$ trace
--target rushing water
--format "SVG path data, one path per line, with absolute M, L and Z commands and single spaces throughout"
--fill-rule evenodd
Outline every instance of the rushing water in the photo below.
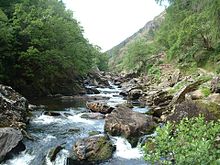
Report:
M 34 112 L 34 116 L 30 123 L 28 127 L 28 132 L 37 140 L 31 141 L 26 139 L 24 142 L 26 146 L 26 150 L 21 153 L 10 160 L 6 161 L 3 165 L 65 165 L 66 160 L 71 150 L 74 143 L 77 139 L 87 137 L 89 136 L 89 132 L 94 131 L 100 131 L 102 134 L 104 131 L 104 119 L 95 120 L 93 119 L 87 119 L 81 118 L 82 114 L 89 111 L 85 107 L 85 101 L 79 100 L 73 100 L 65 101 L 50 99 L 45 99 L 41 101 L 41 104 L 47 104 L 49 108 L 48 110 L 55 110 L 61 114 L 61 116 L 51 116 L 45 115 L 40 111 Z M 142 157 L 143 155 L 141 150 L 139 147 L 135 148 L 131 148 L 131 146 L 127 140 L 121 137 L 110 137 L 116 146 L 116 151 L 111 159 L 106 162 L 102 163 L 102 165 L 142 165 L 146 164 Z M 119 96 L 120 89 L 113 85 L 111 85 L 111 88 L 97 88 L 102 93 L 93 95 L 94 96 L 98 96 L 111 97 L 107 102 L 110 106 L 114 106 L 121 103 L 126 102 L 123 98 Z M 48 159 L 47 155 L 51 148 L 58 146 L 59 145 L 64 145 L 65 148 L 58 154 L 56 159 L 53 163 Z M 132 110 L 144 113 L 147 109 L 145 108 L 140 108 L 136 107 Z

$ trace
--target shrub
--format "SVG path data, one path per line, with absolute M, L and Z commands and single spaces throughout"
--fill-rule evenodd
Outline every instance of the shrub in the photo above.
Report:
M 150 139 L 151 143 L 147 143 L 144 147 L 145 155 L 145 159 L 153 164 L 197 164 L 217 164 L 218 159 L 220 155 L 220 148 L 217 143 L 216 139 L 218 135 L 220 127 L 220 122 L 206 122 L 203 117 L 199 117 L 195 118 L 190 119 L 184 118 L 179 124 L 175 125 L 169 122 L 162 127 L 158 127 L 156 130 L 156 134 L 157 134 L 154 138 Z

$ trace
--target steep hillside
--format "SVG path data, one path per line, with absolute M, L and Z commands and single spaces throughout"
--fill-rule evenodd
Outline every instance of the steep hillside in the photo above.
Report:
M 152 41 L 154 37 L 154 33 L 156 29 L 158 29 L 159 26 L 164 18 L 165 14 L 165 12 L 163 12 L 158 16 L 156 17 L 152 20 L 146 23 L 146 25 L 131 36 L 126 39 L 119 44 L 114 47 L 106 52 L 110 57 L 109 64 L 109 65 L 113 70 L 117 70 L 125 54 L 125 52 L 130 44 L 131 44 L 135 41 L 140 40 L 147 40 L 145 41 L 150 42 Z

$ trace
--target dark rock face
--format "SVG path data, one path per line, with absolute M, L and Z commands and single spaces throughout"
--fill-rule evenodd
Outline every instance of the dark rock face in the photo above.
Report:
M 220 77 L 216 77 L 212 79 L 211 84 L 211 89 L 213 93 L 220 93 Z
M 98 102 L 87 102 L 86 104 L 87 108 L 91 110 L 93 112 L 98 112 L 104 114 L 111 113 L 112 112 L 114 108 L 109 106 L 106 104 Z
M 104 127 L 106 132 L 107 132 L 114 136 L 123 136 L 128 139 L 130 143 L 134 146 L 136 145 L 139 137 L 145 134 L 149 133 L 156 127 L 156 123 L 154 121 L 152 117 L 136 112 L 134 112 L 130 109 L 124 106 L 119 106 L 110 114 L 107 115 L 105 121 L 105 125 Z
M 98 68 L 94 68 L 94 69 L 90 71 L 90 74 L 89 72 L 87 79 L 83 82 L 87 85 L 93 86 L 104 87 L 110 86 L 109 81 L 108 83 L 107 77 L 106 79 Z
M 82 164 L 96 164 L 100 162 L 104 161 L 111 158 L 114 151 L 115 151 L 115 147 L 111 142 L 108 136 L 104 135 L 94 135 L 96 136 L 91 136 L 87 138 L 83 139 L 77 141 L 73 147 L 73 152 L 70 157 L 67 161 L 67 164 L 71 165 Z
M 22 133 L 18 130 L 11 128 L 0 128 L 0 162 L 5 159 L 9 158 L 12 155 L 10 154 L 15 154 L 21 151 L 25 150 L 25 146 L 24 145 L 21 141 L 22 141 L 23 137 Z
M 0 85 L 0 127 L 15 127 L 19 128 L 21 127 L 25 127 L 25 123 L 27 122 L 28 108 L 28 101 L 18 93 L 8 86 Z

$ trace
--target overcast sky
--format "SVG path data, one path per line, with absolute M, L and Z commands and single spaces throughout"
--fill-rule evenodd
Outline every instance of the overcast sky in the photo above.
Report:
M 155 3 L 155 0 L 63 0 L 67 8 L 72 10 L 74 12 L 74 16 L 80 23 L 84 30 L 84 35 L 92 44 L 97 45 L 101 47 L 103 51 L 107 50 L 118 44 L 125 39 L 130 36 L 144 26 L 147 22 L 151 20 L 156 16 L 160 14 L 165 8 Z

